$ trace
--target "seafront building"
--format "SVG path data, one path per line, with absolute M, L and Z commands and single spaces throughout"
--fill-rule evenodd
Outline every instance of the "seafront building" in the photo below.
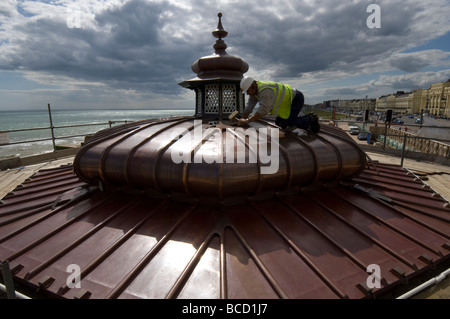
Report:
M 393 113 L 399 113 L 403 114 L 410 113 L 409 110 L 410 105 L 409 100 L 413 97 L 413 93 L 409 92 L 399 91 L 394 94 L 389 95 L 380 97 L 376 99 L 375 111 L 380 112 L 384 112 L 389 109 L 393 111 Z
M 386 96 L 382 96 L 376 99 L 375 111 L 379 111 L 383 112 L 390 108 L 394 113 L 407 114 L 421 113 L 422 111 L 426 114 L 437 116 L 441 116 L 450 117 L 450 105 L 449 101 L 450 89 L 450 79 L 447 81 L 433 84 L 427 89 L 415 89 L 410 92 L 406 92 L 400 91 Z
M 430 88 L 427 92 L 428 94 L 427 100 L 429 100 L 428 109 L 428 113 L 434 115 L 439 115 L 450 116 L 449 100 L 450 90 L 450 78 L 447 82 L 432 84 Z
M 324 101 L 323 106 L 333 106 L 350 111 L 361 111 L 368 110 L 378 112 L 386 112 L 386 110 L 391 110 L 395 113 L 402 114 L 418 114 L 422 112 L 433 116 L 450 117 L 450 79 L 445 82 L 436 83 L 431 85 L 427 90 L 422 88 L 414 89 L 410 92 L 398 91 L 388 95 L 384 95 L 374 99 L 363 99 L 341 100 Z

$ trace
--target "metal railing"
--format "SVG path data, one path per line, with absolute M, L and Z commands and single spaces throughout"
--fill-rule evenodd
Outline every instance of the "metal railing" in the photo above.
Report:
M 5 146 L 21 144 L 30 143 L 35 143 L 43 141 L 52 141 L 53 151 L 56 151 L 57 147 L 56 144 L 56 140 L 60 139 L 60 140 L 72 138 L 77 137 L 85 137 L 86 135 L 95 133 L 95 132 L 72 135 L 68 135 L 58 136 L 55 133 L 55 129 L 73 128 L 77 127 L 100 126 L 105 126 L 107 125 L 111 128 L 113 124 L 120 123 L 128 123 L 133 121 L 123 120 L 110 121 L 105 122 L 84 124 L 64 125 L 58 126 L 54 126 L 51 113 L 50 104 L 48 104 L 48 108 L 50 125 L 51 126 L 20 129 L 6 130 L 0 131 L 0 133 L 7 133 L 8 135 L 11 133 L 23 132 L 45 130 L 50 130 L 50 135 L 51 137 L 35 139 L 23 140 L 12 142 L 2 143 L 0 140 L 0 147 Z
M 53 144 L 53 148 L 55 149 L 55 140 L 60 139 L 66 139 L 76 137 L 81 137 L 87 134 L 70 135 L 58 136 L 55 135 L 55 129 L 70 128 L 78 127 L 97 126 L 104 126 L 108 125 L 111 128 L 113 124 L 120 123 L 127 123 L 132 121 L 122 120 L 124 121 L 110 121 L 101 123 L 79 124 L 72 125 L 54 126 L 53 125 L 46 127 L 40 127 L 24 129 L 20 129 L 8 130 L 0 131 L 0 133 L 10 133 L 31 131 L 42 130 L 50 130 L 51 134 L 51 137 L 39 139 L 26 140 L 6 143 L 4 144 L 0 144 L 0 146 L 13 145 L 18 144 L 38 142 L 43 141 L 47 141 L 51 140 Z
M 410 132 L 402 131 L 396 129 L 397 125 L 399 127 L 405 126 L 407 124 L 399 125 L 393 124 L 391 125 L 379 124 L 375 130 L 373 127 L 374 123 L 370 123 L 358 121 L 338 120 L 334 122 L 339 126 L 339 123 L 346 122 L 349 126 L 355 124 L 362 129 L 362 132 L 370 132 L 372 141 L 376 141 L 380 142 L 383 149 L 388 149 L 401 150 L 401 166 L 403 166 L 404 160 L 407 156 L 407 154 L 418 153 L 425 154 L 436 157 L 441 157 L 446 159 L 450 159 L 450 140 L 448 139 L 420 136 Z M 408 124 L 407 127 L 430 128 L 437 128 L 450 130 L 450 126 L 422 125 L 424 124 Z M 371 124 L 371 129 L 366 129 Z
M 389 147 L 396 149 L 401 149 L 401 166 L 403 166 L 404 159 L 406 156 L 406 151 L 429 154 L 435 156 L 441 156 L 445 158 L 450 158 L 450 144 L 441 143 L 444 142 L 449 143 L 450 140 L 431 138 L 424 137 L 418 136 L 414 136 L 413 134 L 404 132 L 403 134 L 394 134 L 378 135 L 378 139 L 384 143 L 384 147 L 386 147 L 386 143 L 388 143 Z

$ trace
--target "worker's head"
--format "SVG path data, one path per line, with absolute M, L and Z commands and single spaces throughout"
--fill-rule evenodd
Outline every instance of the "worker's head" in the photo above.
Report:
M 240 85 L 241 89 L 243 92 L 247 92 L 248 95 L 253 96 L 257 95 L 258 91 L 258 89 L 256 81 L 251 77 L 245 77 L 241 80 Z

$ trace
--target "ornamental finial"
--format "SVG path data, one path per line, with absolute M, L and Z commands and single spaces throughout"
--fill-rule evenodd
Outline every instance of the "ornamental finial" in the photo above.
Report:
M 222 14 L 220 11 L 218 14 L 219 19 L 217 29 L 212 32 L 213 36 L 217 38 L 216 42 L 213 47 L 216 51 L 216 53 L 219 53 L 224 52 L 227 47 L 226 43 L 221 39 L 226 37 L 228 33 L 228 32 L 224 30 L 222 24 L 221 20 Z

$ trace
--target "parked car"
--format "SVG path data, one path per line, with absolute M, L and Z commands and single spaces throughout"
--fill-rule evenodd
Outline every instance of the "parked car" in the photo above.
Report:
M 404 124 L 404 121 L 399 119 L 398 120 L 397 119 L 395 123 L 398 124 Z
M 349 131 L 351 135 L 356 135 L 360 133 L 360 130 L 358 126 L 349 126 Z
M 360 132 L 357 137 L 359 141 L 360 140 L 367 140 L 368 138 L 369 133 L 367 132 Z
M 418 117 L 418 119 L 417 117 L 415 123 L 417 124 L 421 124 L 421 118 Z

